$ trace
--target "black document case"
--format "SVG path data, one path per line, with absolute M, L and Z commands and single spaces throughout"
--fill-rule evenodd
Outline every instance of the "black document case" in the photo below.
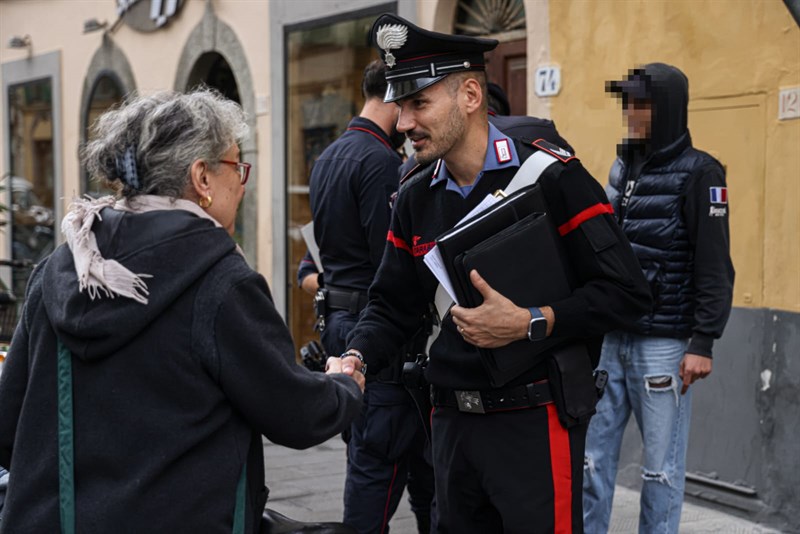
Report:
M 564 268 L 558 235 L 552 220 L 540 210 L 544 207 L 540 191 L 535 187 L 517 192 L 478 216 L 479 221 L 459 232 L 447 239 L 445 233 L 440 239 L 449 243 L 441 252 L 460 303 L 467 307 L 478 307 L 482 302 L 482 297 L 469 281 L 469 273 L 473 268 L 497 291 L 521 307 L 542 306 L 567 297 L 572 293 L 568 277 Z M 494 387 L 500 387 L 539 362 L 539 355 L 564 340 L 548 338 L 537 342 L 519 340 L 503 347 L 492 349 L 479 349 L 483 363 Z
M 456 267 L 455 258 L 465 251 L 493 236 L 532 213 L 545 211 L 545 206 L 539 186 L 534 185 L 519 190 L 505 198 L 481 213 L 447 231 L 437 238 L 436 243 L 459 303 L 468 306 L 465 296 L 472 287 L 468 275 Z

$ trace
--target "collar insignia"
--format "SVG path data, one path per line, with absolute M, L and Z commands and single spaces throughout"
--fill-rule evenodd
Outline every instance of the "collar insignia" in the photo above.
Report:
M 396 63 L 396 59 L 391 51 L 402 47 L 407 41 L 408 30 L 407 26 L 399 24 L 389 24 L 379 27 L 376 33 L 376 43 L 385 53 L 385 63 L 391 69 Z

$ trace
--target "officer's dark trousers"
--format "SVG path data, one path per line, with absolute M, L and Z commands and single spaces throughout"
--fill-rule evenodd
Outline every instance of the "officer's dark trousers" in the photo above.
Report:
M 417 519 L 420 532 L 429 533 L 434 485 L 433 471 L 431 465 L 430 449 L 418 411 L 411 397 L 402 385 L 379 382 L 371 380 L 367 384 L 361 414 L 352 425 L 348 447 L 348 462 L 344 496 L 344 523 L 355 528 L 361 534 L 389 533 L 388 524 L 402 497 L 404 489 L 408 484 L 410 506 Z M 346 348 L 344 338 L 355 325 L 358 316 L 336 311 L 326 316 L 326 327 L 322 337 L 323 345 L 329 354 L 339 354 Z
M 553 403 L 542 407 L 487 414 L 460 413 L 456 408 L 435 407 L 432 417 L 433 456 L 435 471 L 438 522 L 436 532 L 453 534 L 532 533 L 582 533 L 582 481 L 586 426 L 582 425 L 567 430 L 560 424 Z

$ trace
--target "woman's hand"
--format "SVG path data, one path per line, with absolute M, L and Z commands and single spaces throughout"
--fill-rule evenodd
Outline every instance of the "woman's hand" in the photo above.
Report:
M 358 385 L 363 394 L 365 387 L 365 375 L 360 371 L 361 365 L 361 361 L 354 357 L 341 358 L 334 356 L 327 358 L 325 374 L 345 374 L 351 377 Z

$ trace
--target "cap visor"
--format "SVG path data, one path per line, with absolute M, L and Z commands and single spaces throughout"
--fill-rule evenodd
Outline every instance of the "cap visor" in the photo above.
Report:
M 385 103 L 395 102 L 422 90 L 443 79 L 446 75 L 441 76 L 389 81 L 384 99 Z
M 637 80 L 630 80 L 612 81 L 607 84 L 607 92 L 616 94 L 619 93 L 623 93 L 634 99 L 646 99 L 651 98 L 647 87 L 643 80 L 639 79 Z

